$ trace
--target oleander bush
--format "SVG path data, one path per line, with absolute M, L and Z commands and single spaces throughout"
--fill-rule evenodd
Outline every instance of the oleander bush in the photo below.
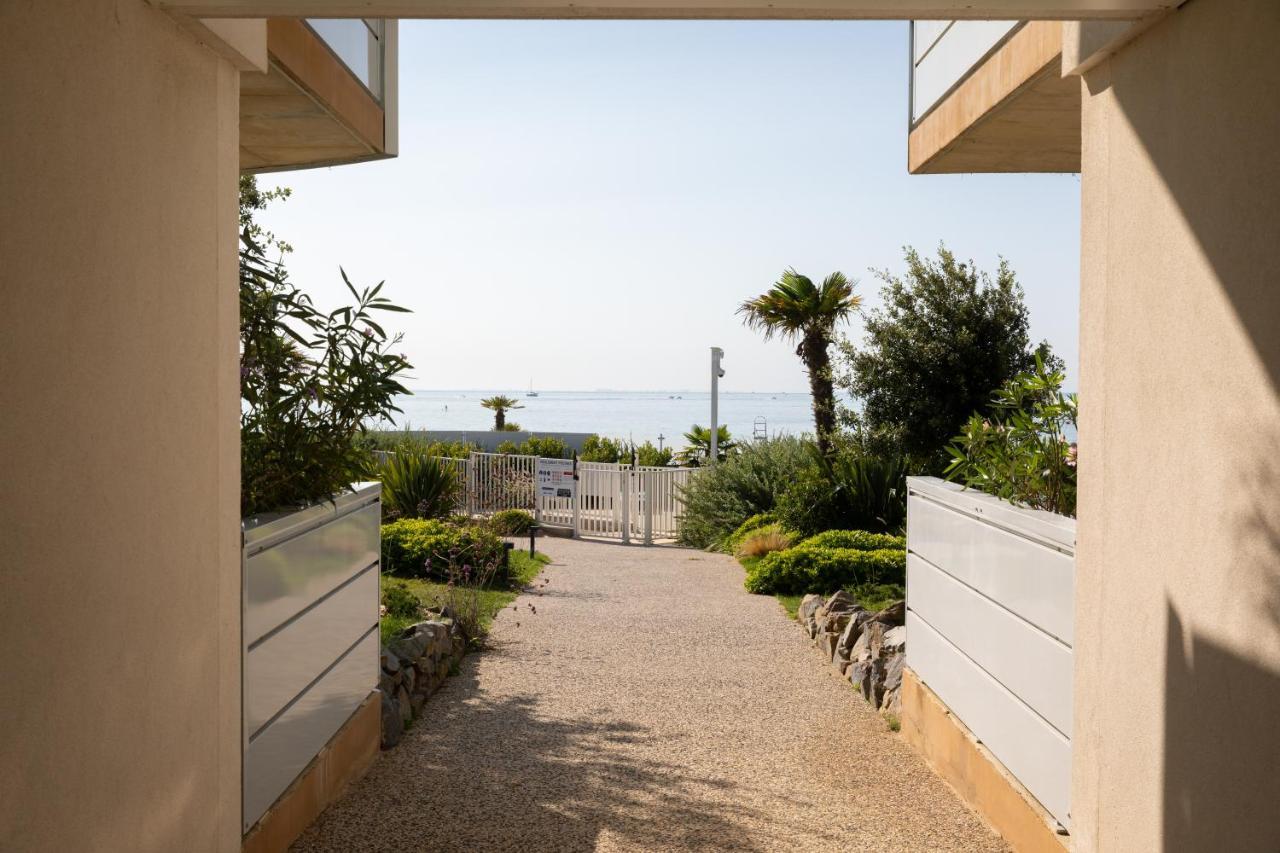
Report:
M 453 579 L 464 584 L 480 582 L 482 571 L 493 565 L 502 566 L 504 549 L 501 538 L 480 525 L 461 525 L 436 519 L 402 519 L 382 526 L 382 564 L 384 573 L 403 577 L 424 578 L 446 581 Z M 500 568 L 492 580 L 505 581 L 505 572 Z
M 806 539 L 801 544 L 805 546 L 835 548 L 845 548 L 866 551 L 886 549 L 893 550 L 906 550 L 906 541 L 904 537 L 886 534 L 874 533 L 862 530 L 829 530 Z
M 526 511 L 517 509 L 509 509 L 494 513 L 488 520 L 488 527 L 494 533 L 500 536 L 518 536 L 527 535 L 534 522 L 533 515 Z
M 748 569 L 745 586 L 752 593 L 797 595 L 811 592 L 829 594 L 839 589 L 867 584 L 903 584 L 905 580 L 905 550 L 885 549 L 866 551 L 854 549 L 802 545 L 769 554 Z

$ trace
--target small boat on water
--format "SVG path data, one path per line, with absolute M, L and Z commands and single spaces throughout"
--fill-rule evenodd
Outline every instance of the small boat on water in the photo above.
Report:
M 533 389 L 532 378 L 530 381 L 529 388 L 526 394 L 527 397 L 535 398 L 539 396 L 538 392 Z

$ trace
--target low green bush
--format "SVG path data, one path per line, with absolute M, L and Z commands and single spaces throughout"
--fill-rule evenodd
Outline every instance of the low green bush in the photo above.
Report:
M 526 455 L 546 458 L 565 459 L 570 458 L 571 453 L 564 441 L 555 437 L 545 437 L 531 436 L 523 442 L 519 443 L 508 440 L 497 445 L 496 453 L 507 455 Z
M 906 542 L 904 537 L 869 532 L 862 530 L 829 530 L 804 540 L 800 545 L 807 546 L 833 548 L 842 548 L 866 551 L 886 549 L 893 550 L 905 550 Z
M 503 543 L 499 537 L 483 527 L 471 525 L 462 526 L 432 519 L 402 519 L 382 526 L 382 564 L 384 573 L 405 577 L 432 578 L 446 581 L 451 579 L 464 583 L 487 574 L 490 567 L 499 566 L 493 573 L 495 580 L 505 580 L 505 572 L 500 568 L 503 558 Z
M 518 536 L 527 535 L 534 522 L 533 516 L 527 511 L 516 509 L 507 509 L 495 513 L 488 519 L 488 527 L 494 533 L 500 536 Z
M 731 554 L 736 553 L 738 547 L 747 536 L 777 521 L 775 514 L 771 512 L 763 512 L 752 515 L 744 521 L 728 536 L 718 545 L 718 550 Z
M 422 614 L 422 606 L 420 600 L 407 587 L 403 581 L 384 577 L 381 593 L 381 603 L 386 609 L 386 615 L 396 619 L 416 619 Z
M 866 551 L 849 548 L 837 548 L 803 545 L 771 553 L 748 569 L 745 585 L 749 592 L 773 594 L 831 593 L 839 589 L 865 584 L 901 584 L 905 582 L 905 551 L 885 549 Z
M 867 610 L 873 612 L 881 610 L 895 602 L 904 600 L 906 596 L 905 587 L 900 584 L 857 584 L 846 589 L 860 605 Z

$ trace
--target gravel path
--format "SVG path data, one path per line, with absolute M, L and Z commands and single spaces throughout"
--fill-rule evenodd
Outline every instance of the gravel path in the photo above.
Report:
M 460 669 L 428 703 L 426 716 L 298 840 L 296 851 L 548 851 L 1005 850 L 1005 846 L 821 658 L 773 598 L 746 595 L 740 566 L 728 557 L 687 550 L 548 539 L 542 549 L 554 558 L 537 593 L 526 593 L 496 620 L 488 651 L 466 656 Z

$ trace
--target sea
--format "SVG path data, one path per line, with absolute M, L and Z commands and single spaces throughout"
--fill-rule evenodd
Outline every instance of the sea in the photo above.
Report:
M 507 419 L 532 432 L 577 432 L 678 447 L 684 446 L 683 434 L 695 424 L 706 426 L 710 419 L 710 393 L 706 391 L 539 391 L 535 398 L 523 391 L 473 390 L 416 390 L 410 395 L 396 398 L 403 415 L 397 416 L 395 427 L 419 430 L 453 430 L 482 431 L 492 429 L 494 413 L 480 406 L 480 400 L 500 393 L 518 399 L 522 408 L 507 413 Z M 805 434 L 813 431 L 810 395 L 806 392 L 720 392 L 718 421 L 728 427 L 733 438 Z

